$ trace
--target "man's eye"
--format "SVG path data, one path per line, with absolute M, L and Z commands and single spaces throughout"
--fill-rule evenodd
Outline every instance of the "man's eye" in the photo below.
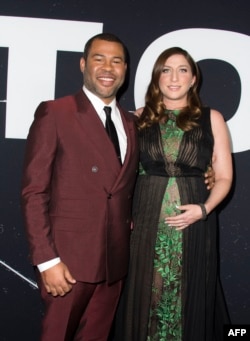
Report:
M 102 60 L 102 58 L 100 57 L 96 57 L 95 56 L 94 61 L 101 62 Z

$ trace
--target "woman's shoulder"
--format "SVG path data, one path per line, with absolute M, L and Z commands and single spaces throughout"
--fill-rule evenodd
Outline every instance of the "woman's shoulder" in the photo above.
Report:
M 223 135 L 223 131 L 228 131 L 228 127 L 227 126 L 226 121 L 222 113 L 217 110 L 213 109 L 211 109 L 211 123 L 213 134 L 222 135 Z
M 222 113 L 215 109 L 210 109 L 210 111 L 211 121 L 216 123 L 217 122 L 221 122 L 221 121 L 225 122 L 224 118 L 222 114 Z
M 201 110 L 202 114 L 201 117 L 203 117 L 203 121 L 205 118 L 205 121 L 209 119 L 211 120 L 209 121 L 219 121 L 223 120 L 224 122 L 224 118 L 221 112 L 215 109 L 208 107 L 202 107 Z

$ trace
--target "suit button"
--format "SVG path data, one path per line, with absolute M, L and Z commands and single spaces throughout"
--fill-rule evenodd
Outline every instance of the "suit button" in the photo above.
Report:
M 93 166 L 92 168 L 92 172 L 95 173 L 99 172 L 98 171 L 98 167 L 97 166 Z
M 107 198 L 110 199 L 112 198 L 112 194 L 110 193 L 109 192 Z

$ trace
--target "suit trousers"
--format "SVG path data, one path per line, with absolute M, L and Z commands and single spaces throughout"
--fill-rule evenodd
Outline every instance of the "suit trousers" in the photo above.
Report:
M 72 290 L 63 297 L 58 296 L 54 297 L 46 292 L 44 285 L 40 285 L 42 298 L 45 304 L 45 314 L 42 323 L 41 341 L 107 341 L 112 324 L 123 285 L 123 281 L 121 280 L 110 285 L 106 282 L 102 282 L 97 284 L 93 284 L 81 282 L 74 283 Z

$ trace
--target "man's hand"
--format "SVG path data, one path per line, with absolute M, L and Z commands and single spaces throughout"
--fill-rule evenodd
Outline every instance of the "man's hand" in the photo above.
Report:
M 210 190 L 214 187 L 215 181 L 215 173 L 212 167 L 210 166 L 209 166 L 205 174 L 204 173 L 205 180 L 205 184 L 207 184 L 207 189 Z
M 63 296 L 67 293 L 72 289 L 72 285 L 76 283 L 76 281 L 72 276 L 69 271 L 66 265 L 62 262 L 61 262 L 42 272 L 41 273 L 42 280 L 48 293 L 50 293 L 54 296 L 59 296 L 57 295 Z

